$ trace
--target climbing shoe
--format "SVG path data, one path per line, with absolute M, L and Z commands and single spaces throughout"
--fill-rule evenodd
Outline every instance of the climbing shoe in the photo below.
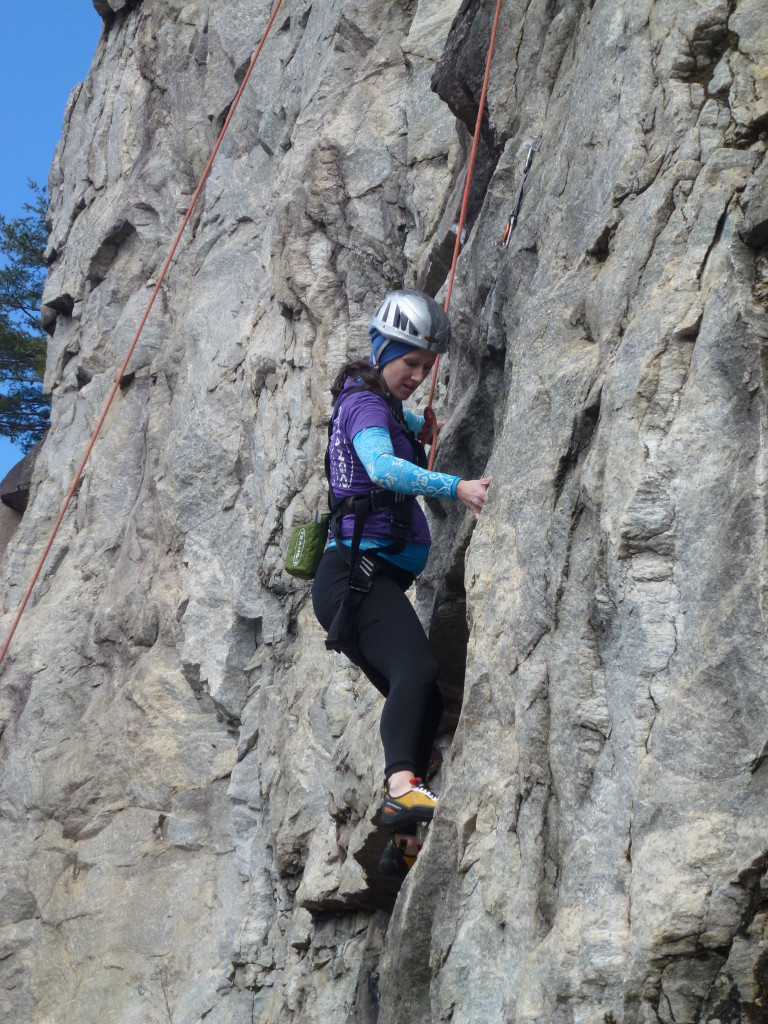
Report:
M 388 877 L 404 878 L 416 861 L 418 854 L 410 855 L 405 852 L 407 848 L 407 840 L 403 839 L 396 841 L 394 835 L 389 840 L 383 851 L 379 861 L 378 870 L 380 875 Z M 419 851 L 422 845 L 419 844 Z
M 380 811 L 380 820 L 383 827 L 395 831 L 407 825 L 431 821 L 437 804 L 437 796 L 429 790 L 420 778 L 411 778 L 410 783 L 414 788 L 399 797 L 392 797 L 387 786 L 385 799 L 382 803 Z

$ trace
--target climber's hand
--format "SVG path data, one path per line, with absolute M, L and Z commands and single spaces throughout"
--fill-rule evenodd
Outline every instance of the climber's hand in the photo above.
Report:
M 489 487 L 492 481 L 492 476 L 489 477 L 477 480 L 467 480 L 461 479 L 457 487 L 456 496 L 467 508 L 478 517 L 487 499 Z

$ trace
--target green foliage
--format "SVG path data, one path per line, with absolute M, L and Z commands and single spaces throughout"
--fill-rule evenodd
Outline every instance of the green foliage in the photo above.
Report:
M 46 272 L 44 256 L 47 239 L 45 219 L 47 200 L 46 191 L 29 181 L 34 197 L 33 202 L 24 204 L 25 216 L 9 220 L 0 216 L 0 436 L 5 436 L 26 451 L 42 437 L 49 424 L 50 400 L 41 390 L 46 356 L 46 341 L 40 319 L 40 304 Z

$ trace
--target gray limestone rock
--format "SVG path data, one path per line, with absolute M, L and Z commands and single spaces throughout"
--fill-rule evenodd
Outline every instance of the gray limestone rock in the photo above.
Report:
M 741 236 L 748 245 L 758 249 L 768 243 L 768 162 L 764 161 L 754 176 L 750 188 L 750 196 L 744 212 L 744 222 L 741 231 Z
M 97 12 L 103 19 L 108 20 L 112 18 L 115 14 L 128 11 L 143 1 L 141 0 L 93 0 L 93 4 Z
M 455 342 L 440 368 L 438 415 L 446 420 L 437 466 L 465 476 L 493 473 L 490 502 L 477 522 L 455 504 L 429 502 L 434 548 L 413 600 L 438 652 L 447 707 L 434 764 L 440 805 L 415 868 L 400 888 L 378 877 L 381 697 L 343 657 L 326 653 L 305 585 L 281 571 L 289 529 L 325 502 L 322 462 L 333 374 L 345 358 L 366 354 L 366 323 L 383 291 L 405 282 L 444 296 L 492 12 L 477 0 L 330 3 L 286 4 L 263 51 L 0 673 L 0 1016 L 28 1024 L 201 1024 L 438 1024 L 705 1024 L 766 1020 L 768 813 L 765 592 L 768 287 L 765 132 L 768 91 L 768 20 L 762 0 L 514 0 L 503 7 L 475 188 L 451 303 Z M 268 15 L 267 1 L 94 2 L 106 23 L 88 78 L 73 92 L 51 171 L 50 270 L 43 301 L 53 422 L 35 465 L 27 510 L 3 557 L 2 624 L 8 629 Z M 533 137 L 540 138 L 508 251 L 499 246 Z

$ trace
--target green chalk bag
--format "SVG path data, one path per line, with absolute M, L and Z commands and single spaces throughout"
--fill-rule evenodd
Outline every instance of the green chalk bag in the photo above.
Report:
M 325 549 L 329 532 L 330 514 L 317 511 L 312 522 L 294 526 L 291 533 L 285 559 L 285 571 L 295 577 L 306 580 L 313 579 Z

